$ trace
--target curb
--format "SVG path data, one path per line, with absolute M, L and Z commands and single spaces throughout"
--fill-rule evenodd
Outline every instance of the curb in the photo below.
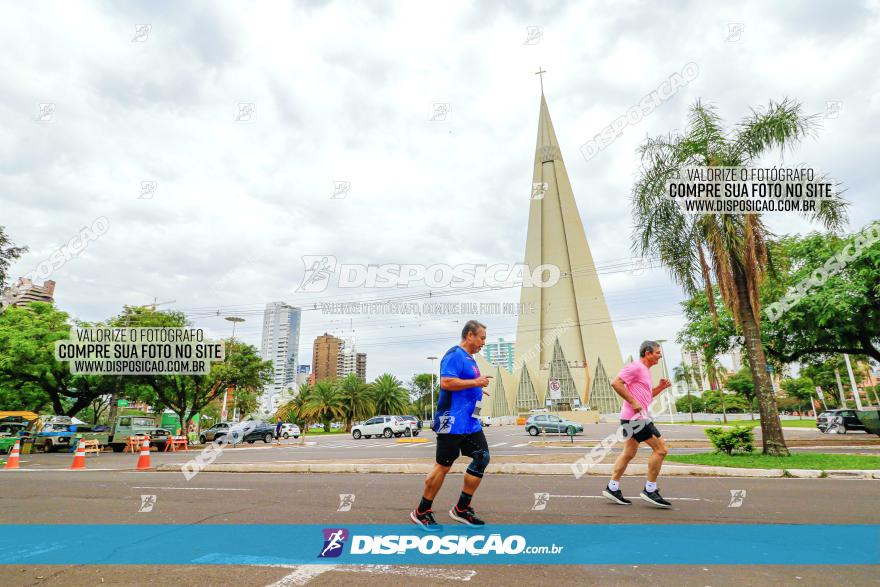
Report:
M 239 463 L 206 465 L 199 471 L 226 473 L 334 473 L 427 474 L 434 466 L 428 463 Z M 823 471 L 802 469 L 764 469 L 669 465 L 662 468 L 663 476 L 757 477 L 770 478 L 792 477 L 799 478 L 823 478 Z M 527 475 L 574 475 L 578 472 L 589 475 L 608 475 L 612 473 L 613 464 L 599 464 L 588 467 L 586 471 L 579 471 L 571 464 L 502 463 L 492 466 L 491 473 L 496 474 Z M 880 470 L 830 470 L 825 472 L 828 478 L 867 479 L 880 479 Z M 626 471 L 626 476 L 644 476 L 647 471 L 647 464 L 631 464 Z M 180 472 L 183 464 L 161 464 L 155 470 L 159 472 Z M 451 469 L 451 473 L 463 473 L 466 468 L 465 464 L 456 464 Z

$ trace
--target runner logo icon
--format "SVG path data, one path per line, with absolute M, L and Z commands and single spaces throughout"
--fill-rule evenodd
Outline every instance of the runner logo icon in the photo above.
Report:
M 322 530 L 324 538 L 322 551 L 318 555 L 319 558 L 332 558 L 339 557 L 343 551 L 345 542 L 349 535 L 348 530 L 343 528 L 326 528 Z

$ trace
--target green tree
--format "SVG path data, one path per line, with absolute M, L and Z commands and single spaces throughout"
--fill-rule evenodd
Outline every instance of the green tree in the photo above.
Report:
M 706 412 L 711 413 L 721 413 L 725 410 L 730 413 L 744 413 L 750 409 L 745 399 L 739 396 L 730 394 L 726 394 L 719 390 L 705 390 L 701 397 Z
M 802 417 L 804 410 L 812 411 L 813 407 L 813 398 L 815 395 L 815 383 L 808 377 L 802 376 L 797 378 L 788 378 L 781 381 L 780 386 L 788 397 L 797 400 L 797 409 Z
M 354 374 L 349 374 L 339 382 L 339 386 L 346 427 L 346 432 L 351 432 L 352 421 L 363 420 L 367 418 L 372 414 L 375 407 L 372 400 L 370 386 L 364 382 Z
M 704 407 L 702 399 L 700 396 L 691 395 L 689 390 L 688 395 L 677 399 L 676 402 L 676 409 L 681 412 L 689 412 L 691 416 L 691 422 L 693 422 L 693 411 L 700 412 L 704 411 Z
M 725 382 L 725 387 L 734 392 L 744 399 L 749 407 L 749 411 L 754 421 L 754 413 L 752 408 L 755 399 L 754 384 L 749 368 L 746 366 L 741 368 L 738 372 L 728 377 Z
M 377 413 L 390 415 L 403 413 L 408 404 L 408 395 L 407 391 L 399 380 L 391 374 L 385 373 L 376 378 L 372 384 L 372 399 Z
M 6 234 L 3 226 L 0 226 L 0 294 L 5 289 L 8 276 L 8 272 L 11 262 L 19 258 L 28 251 L 28 247 L 19 247 L 15 246 Z
M 676 409 L 679 411 L 689 411 L 691 422 L 694 421 L 693 413 L 694 409 L 692 390 L 692 385 L 694 380 L 691 368 L 687 365 L 681 363 L 673 368 L 673 377 L 676 382 L 684 382 L 687 396 L 684 398 L 680 398 L 676 403 Z M 697 407 L 697 412 L 701 411 L 701 407 Z M 683 401 L 684 403 L 679 403 Z
M 698 101 L 691 107 L 688 122 L 683 133 L 650 139 L 641 147 L 642 169 L 634 188 L 635 251 L 642 256 L 657 256 L 690 296 L 702 288 L 712 300 L 713 283 L 717 283 L 724 302 L 742 332 L 759 403 L 764 454 L 788 455 L 771 384 L 766 367 L 767 362 L 762 342 L 759 288 L 772 264 L 766 244 L 769 233 L 759 214 L 686 215 L 666 194 L 666 181 L 686 175 L 684 168 L 690 166 L 752 166 L 773 149 L 792 148 L 816 130 L 816 116 L 803 116 L 799 103 L 786 99 L 779 103 L 771 102 L 766 110 L 755 110 L 730 132 L 726 131 L 716 109 Z M 823 224 L 826 229 L 838 230 L 845 224 L 845 204 L 837 198 L 822 201 L 810 218 Z
M 813 233 L 806 236 L 788 236 L 772 243 L 773 258 L 779 270 L 764 286 L 765 299 L 776 301 L 790 288 L 825 273 L 830 276 L 807 290 L 808 294 L 788 309 L 776 308 L 771 303 L 766 309 L 770 319 L 765 322 L 765 337 L 769 354 L 784 362 L 792 362 L 808 356 L 822 361 L 836 354 L 867 355 L 880 362 L 880 241 L 876 241 L 853 260 L 837 263 L 836 257 L 845 250 L 850 253 L 857 242 L 865 239 L 865 230 L 846 239 L 835 235 Z M 869 228 L 880 232 L 880 222 L 874 222 Z M 837 272 L 826 271 L 837 266 Z
M 429 412 L 432 399 L 431 389 L 433 376 L 433 401 L 436 402 L 439 395 L 439 377 L 430 373 L 423 373 L 413 376 L 408 386 L 412 404 L 409 411 L 426 419 Z
M 333 379 L 319 381 L 315 383 L 303 409 L 303 413 L 313 421 L 324 423 L 324 432 L 330 432 L 330 422 L 345 418 L 345 407 L 337 380 Z
M 55 360 L 55 341 L 70 339 L 69 316 L 48 303 L 32 302 L 26 308 L 8 307 L 0 316 L 0 401 L 11 407 L 15 406 L 32 411 L 40 411 L 50 406 L 55 414 L 73 416 L 77 414 L 98 398 L 111 392 L 119 380 L 103 376 L 70 374 L 68 363 Z
M 313 392 L 312 386 L 308 383 L 304 383 L 299 387 L 297 395 L 277 409 L 274 418 L 280 418 L 286 422 L 293 422 L 300 426 L 301 431 L 300 444 L 304 444 L 312 420 L 306 407 Z
M 192 416 L 223 394 L 227 388 L 234 386 L 236 395 L 243 394 L 257 394 L 272 378 L 273 369 L 271 361 L 263 361 L 258 355 L 256 348 L 236 340 L 226 339 L 225 361 L 212 363 L 210 373 L 203 375 L 161 375 L 144 378 L 142 382 L 147 390 L 145 399 L 150 405 L 170 409 L 179 416 L 184 431 L 188 429 Z

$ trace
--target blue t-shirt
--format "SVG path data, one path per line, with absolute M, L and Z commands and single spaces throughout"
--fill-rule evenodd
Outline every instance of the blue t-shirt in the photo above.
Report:
M 483 393 L 482 387 L 478 386 L 455 391 L 446 390 L 441 387 L 433 428 L 437 434 L 470 434 L 482 430 L 477 403 L 482 401 Z M 469 353 L 459 346 L 455 346 L 448 350 L 441 360 L 440 377 L 453 377 L 467 380 L 481 377 L 476 361 Z

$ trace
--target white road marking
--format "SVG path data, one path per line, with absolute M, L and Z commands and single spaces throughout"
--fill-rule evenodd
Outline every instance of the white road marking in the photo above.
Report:
M 287 587 L 297 585 L 306 585 L 314 578 L 326 572 L 335 569 L 334 565 L 302 565 L 297 567 L 293 572 L 278 581 L 267 586 L 268 587 Z
M 554 494 L 549 496 L 552 498 L 585 498 L 604 499 L 608 499 L 603 496 L 585 495 L 556 495 Z M 664 499 L 670 500 L 693 501 L 710 501 L 699 498 L 665 497 Z
M 227 491 L 250 491 L 253 489 L 247 488 L 223 488 L 201 487 L 169 487 L 147 486 L 132 486 L 132 488 L 139 489 L 151 489 L 174 490 L 204 490 Z
M 508 444 L 507 442 L 501 442 L 489 446 L 489 448 L 494 448 Z
M 513 448 L 519 448 L 523 447 L 528 446 L 528 443 L 523 443 L 521 444 L 517 444 L 512 447 Z
M 442 568 L 397 566 L 391 565 L 345 565 L 341 566 L 327 565 L 255 565 L 277 568 L 297 569 L 279 581 L 271 584 L 266 587 L 287 587 L 295 585 L 306 585 L 312 578 L 329 571 L 344 573 L 362 573 L 382 575 L 397 575 L 411 577 L 435 578 L 441 580 L 469 582 L 476 574 L 476 570 L 466 570 Z

